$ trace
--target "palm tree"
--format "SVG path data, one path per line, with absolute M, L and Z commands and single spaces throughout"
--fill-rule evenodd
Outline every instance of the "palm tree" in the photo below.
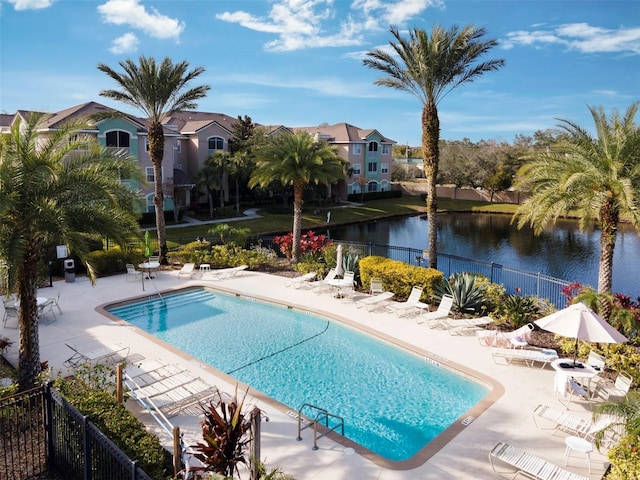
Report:
M 620 217 L 625 216 L 640 232 L 640 129 L 634 121 L 640 102 L 630 105 L 623 118 L 615 109 L 608 119 L 602 107 L 588 107 L 595 122 L 596 137 L 571 121 L 560 119 L 559 129 L 563 132 L 549 150 L 539 150 L 524 158 L 529 161 L 518 172 L 518 188 L 530 190 L 531 196 L 516 211 L 514 219 L 518 218 L 518 228 L 530 223 L 536 234 L 540 234 L 548 223 L 553 222 L 570 211 L 578 215 L 580 228 L 585 228 L 595 216 L 601 228 L 598 292 L 602 293 L 611 292 L 613 257 Z
M 217 189 L 219 192 L 219 204 L 222 209 L 224 206 L 224 182 L 225 164 L 229 155 L 227 152 L 216 152 L 205 160 L 202 167 L 196 176 L 197 186 L 200 189 L 205 189 L 207 194 L 207 199 L 209 207 L 209 218 L 214 218 L 214 194 Z
M 34 385 L 41 370 L 38 327 L 37 290 L 43 255 L 47 247 L 63 244 L 85 264 L 89 246 L 84 233 L 105 236 L 123 246 L 132 235 L 139 235 L 139 226 L 131 210 L 140 199 L 139 194 L 120 182 L 120 178 L 140 179 L 140 171 L 136 160 L 126 156 L 115 156 L 102 147 L 77 133 L 90 127 L 79 123 L 69 124 L 44 137 L 38 133 L 43 114 L 33 114 L 23 126 L 18 120 L 7 135 L 0 135 L 0 263 L 5 263 L 7 279 L 6 288 L 11 292 L 17 292 L 19 301 L 19 362 L 18 383 L 21 391 Z M 96 279 L 92 267 L 88 263 L 87 268 L 92 282 Z
M 315 141 L 314 137 L 306 132 L 300 132 L 295 134 L 283 133 L 276 135 L 268 140 L 267 144 L 255 151 L 256 167 L 252 173 L 249 183 L 250 188 L 257 185 L 266 187 L 273 182 L 278 182 L 284 186 L 292 185 L 294 196 L 294 211 L 293 230 L 292 261 L 297 262 L 300 248 L 301 228 L 304 190 L 310 183 L 328 185 L 346 177 L 347 162 L 339 156 L 336 150 L 325 142 Z
M 415 28 L 409 35 L 409 39 L 402 38 L 394 26 L 390 31 L 397 42 L 389 42 L 394 54 L 379 48 L 369 51 L 363 62 L 365 66 L 382 72 L 388 75 L 375 81 L 376 85 L 384 86 L 407 92 L 417 97 L 422 103 L 422 150 L 424 161 L 424 173 L 427 180 L 427 197 L 426 201 L 429 230 L 428 238 L 429 264 L 430 268 L 437 268 L 437 218 L 436 179 L 438 174 L 440 125 L 438 113 L 438 104 L 447 94 L 460 85 L 472 82 L 484 73 L 498 69 L 504 65 L 504 60 L 499 59 L 476 63 L 485 53 L 498 44 L 496 40 L 480 40 L 485 34 L 485 29 L 469 25 L 461 29 L 455 25 L 448 31 L 436 24 L 432 27 L 431 37 L 423 30 Z
M 109 89 L 101 91 L 99 95 L 117 100 L 141 110 L 148 119 L 148 151 L 154 170 L 154 204 L 156 216 L 156 225 L 161 261 L 165 262 L 167 250 L 164 214 L 164 195 L 162 183 L 162 165 L 165 144 L 162 122 L 176 111 L 193 109 L 197 107 L 196 100 L 206 97 L 211 86 L 203 85 L 187 89 L 188 83 L 203 73 L 205 68 L 199 67 L 189 70 L 189 63 L 185 61 L 175 64 L 167 57 L 158 65 L 153 57 L 140 56 L 138 66 L 131 60 L 122 61 L 118 63 L 125 72 L 121 74 L 104 64 L 99 64 L 97 68 L 112 78 L 120 86 L 120 90 Z

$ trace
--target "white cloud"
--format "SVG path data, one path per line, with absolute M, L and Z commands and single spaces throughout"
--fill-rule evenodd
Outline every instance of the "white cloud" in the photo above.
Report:
M 575 50 L 585 53 L 625 53 L 640 54 L 640 27 L 630 28 L 621 27 L 615 30 L 591 26 L 585 23 L 572 23 L 561 25 L 552 29 L 533 31 L 519 31 L 509 32 L 506 39 L 501 42 L 503 48 L 510 49 L 518 45 L 530 45 L 535 46 L 553 44 L 560 44 L 571 50 Z
M 54 0 L 8 0 L 14 7 L 15 11 L 27 10 L 31 9 L 32 10 L 42 9 L 47 8 L 51 6 Z
M 107 0 L 107 2 L 98 7 L 98 12 L 102 15 L 104 22 L 117 25 L 126 25 L 132 28 L 138 29 L 153 37 L 162 39 L 173 38 L 177 40 L 185 27 L 184 23 L 161 14 L 154 8 L 147 9 L 141 4 L 139 0 Z
M 224 12 L 217 15 L 217 19 L 231 23 L 236 23 L 243 27 L 260 32 L 276 34 L 277 38 L 266 43 L 264 48 L 275 51 L 292 51 L 307 48 L 352 46 L 364 44 L 363 32 L 385 29 L 391 24 L 401 23 L 422 12 L 430 6 L 441 5 L 441 0 L 398 0 L 394 1 L 368 0 L 354 0 L 351 6 L 351 14 L 338 22 L 333 0 L 279 0 L 274 2 L 266 16 L 256 16 L 244 11 Z
M 120 54 L 134 52 L 136 51 L 139 44 L 139 41 L 135 34 L 129 32 L 120 37 L 116 39 L 112 42 L 112 46 L 109 50 L 115 54 Z

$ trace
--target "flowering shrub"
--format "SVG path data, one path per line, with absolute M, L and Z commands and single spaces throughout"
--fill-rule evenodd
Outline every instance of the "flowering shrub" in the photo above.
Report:
M 582 291 L 583 288 L 580 282 L 576 281 L 562 287 L 562 294 L 566 297 L 567 305 L 568 306 L 571 304 L 575 296 Z
M 317 254 L 321 253 L 324 246 L 332 242 L 326 240 L 326 235 L 318 235 L 311 231 L 310 231 L 301 235 L 300 246 L 300 255 L 309 253 L 313 254 Z M 289 233 L 282 236 L 276 236 L 273 241 L 278 245 L 282 254 L 286 256 L 286 258 L 290 259 L 292 254 L 293 240 L 293 233 Z

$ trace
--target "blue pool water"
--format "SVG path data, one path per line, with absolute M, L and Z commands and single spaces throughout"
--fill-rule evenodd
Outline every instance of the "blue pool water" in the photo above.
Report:
M 110 313 L 154 335 L 158 338 L 249 385 L 297 411 L 305 403 L 316 405 L 345 419 L 345 436 L 389 460 L 402 461 L 410 458 L 486 395 L 488 388 L 417 356 L 332 321 L 294 310 L 206 290 L 191 290 L 183 293 L 165 297 L 165 301 L 154 300 L 108 309 Z

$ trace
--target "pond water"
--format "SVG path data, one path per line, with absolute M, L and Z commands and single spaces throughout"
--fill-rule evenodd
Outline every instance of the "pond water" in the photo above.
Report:
M 576 281 L 597 288 L 600 248 L 600 232 L 596 228 L 584 232 L 579 230 L 577 221 L 563 220 L 548 228 L 540 236 L 535 236 L 530 228 L 519 229 L 511 223 L 511 215 L 460 213 L 447 213 L 438 216 L 438 252 L 489 262 L 492 262 L 527 271 L 544 274 L 571 282 Z M 367 243 L 384 244 L 421 249 L 427 249 L 428 222 L 426 216 L 414 216 L 330 229 L 329 234 L 332 239 Z M 613 291 L 636 297 L 640 296 L 640 237 L 631 225 L 621 224 L 614 253 L 613 278 Z

